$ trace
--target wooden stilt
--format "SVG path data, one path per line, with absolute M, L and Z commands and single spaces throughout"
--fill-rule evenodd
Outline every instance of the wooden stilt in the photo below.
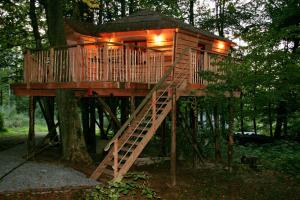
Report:
M 90 113 L 89 129 L 89 137 L 88 135 L 89 141 L 89 147 L 90 152 L 95 153 L 96 153 L 96 136 L 95 123 L 96 119 L 95 108 L 95 100 L 94 98 L 90 98 L 89 101 L 90 110 L 89 108 Z
M 175 186 L 176 184 L 176 92 L 174 88 L 172 91 L 172 123 L 171 140 L 171 186 Z
M 104 130 L 104 117 L 103 112 L 104 112 L 101 106 L 98 105 L 97 107 L 98 111 L 99 123 L 99 127 L 100 131 L 101 139 L 108 139 L 106 134 Z
M 36 100 L 34 96 L 30 96 L 29 99 L 29 125 L 28 138 L 27 142 L 28 154 L 32 153 L 34 149 L 35 145 L 35 132 L 34 128 L 35 122 L 35 116 Z
M 160 138 L 161 154 L 162 156 L 166 156 L 166 126 L 167 128 L 166 124 L 166 120 L 165 118 L 160 127 Z
M 193 141 L 197 141 L 197 132 L 198 128 L 197 119 L 197 104 L 196 106 L 197 101 L 194 99 L 193 98 L 192 104 L 190 108 L 190 121 L 192 133 L 192 139 Z M 196 150 L 195 152 L 195 148 L 193 148 L 193 167 L 196 168 L 198 167 L 198 156 Z
M 132 96 L 130 98 L 130 113 L 133 113 L 135 109 L 135 98 L 136 97 Z

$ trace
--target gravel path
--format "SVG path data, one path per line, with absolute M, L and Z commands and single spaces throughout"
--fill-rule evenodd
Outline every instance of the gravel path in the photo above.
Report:
M 0 192 L 13 191 L 17 191 L 29 189 L 56 188 L 70 186 L 91 186 L 99 184 L 99 182 L 89 179 L 82 173 L 75 170 L 71 168 L 56 164 L 46 163 L 41 163 L 29 161 L 8 175 L 4 179 L 0 180 Z M 24 160 L 22 157 L 26 152 L 26 145 L 22 144 L 1 152 L 0 153 L 0 176 L 4 175 L 7 172 L 11 169 L 16 166 Z

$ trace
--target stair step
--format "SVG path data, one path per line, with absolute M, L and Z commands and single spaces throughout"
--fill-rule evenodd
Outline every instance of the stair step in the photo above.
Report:
M 132 147 L 126 147 L 124 146 L 120 149 L 123 151 L 127 152 L 127 151 L 131 152 L 135 149 Z
M 135 133 L 130 136 L 132 136 L 138 138 L 143 138 L 144 136 L 144 134 L 135 134 Z
M 135 145 L 137 146 L 139 143 L 137 140 L 136 142 L 134 141 L 128 140 L 126 143 L 126 144 Z
M 161 105 L 167 105 L 169 103 L 167 101 L 161 102 L 162 101 L 158 101 L 156 104 Z
M 103 174 L 110 175 L 110 176 L 114 176 L 114 171 L 110 169 L 104 169 Z
M 113 168 L 114 164 L 114 160 L 111 161 L 107 164 Z M 118 167 L 121 168 L 124 164 L 121 163 L 121 165 L 120 163 Z
M 137 127 L 136 130 L 147 131 L 149 130 L 149 127 Z

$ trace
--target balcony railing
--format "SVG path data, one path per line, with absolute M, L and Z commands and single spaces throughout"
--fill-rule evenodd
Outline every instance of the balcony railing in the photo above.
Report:
M 162 77 L 164 64 L 164 53 L 160 51 L 151 48 L 141 47 L 119 43 L 94 43 L 70 46 L 63 48 L 52 48 L 48 50 L 29 51 L 25 54 L 24 65 L 24 83 L 39 83 L 62 82 L 74 82 L 109 81 L 144 83 L 156 83 Z
M 47 83 L 86 82 L 108 81 L 119 82 L 140 83 L 153 84 L 157 83 L 163 75 L 166 69 L 165 62 L 164 52 L 156 49 L 119 43 L 102 42 L 83 44 L 57 48 L 53 48 L 45 50 L 39 50 L 27 51 L 24 60 L 24 83 Z M 204 71 L 209 71 L 219 73 L 218 68 L 217 61 L 221 59 L 225 56 L 213 52 L 205 51 L 191 48 L 188 59 L 189 65 L 181 70 L 187 70 L 189 74 L 189 83 L 206 85 L 208 83 L 200 73 Z
M 195 49 L 192 48 L 190 51 L 190 83 L 194 84 L 198 84 L 207 85 L 208 81 L 203 78 L 202 72 L 207 72 L 220 73 L 218 64 L 224 57 L 224 55 L 213 52 L 203 50 Z

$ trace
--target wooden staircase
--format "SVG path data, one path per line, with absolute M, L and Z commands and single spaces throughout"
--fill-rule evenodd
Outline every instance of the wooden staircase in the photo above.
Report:
M 189 73 L 188 64 L 181 65 L 179 63 L 183 56 L 187 53 L 188 49 L 185 49 L 181 54 L 176 62 L 172 65 L 168 69 L 160 80 L 144 99 L 131 116 L 125 123 L 106 147 L 105 151 L 109 150 L 108 154 L 92 174 L 91 178 L 96 180 L 103 174 L 110 176 L 116 181 L 120 181 L 130 168 L 153 136 L 160 125 L 172 108 L 172 101 L 176 101 L 180 96 L 180 91 L 185 89 Z M 113 148 L 109 148 L 112 146 L 113 144 Z

